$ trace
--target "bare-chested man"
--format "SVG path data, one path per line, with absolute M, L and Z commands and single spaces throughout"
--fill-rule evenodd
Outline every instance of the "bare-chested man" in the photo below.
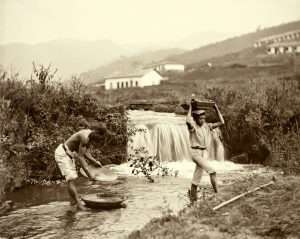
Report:
M 223 125 L 224 121 L 223 117 L 215 103 L 214 107 L 219 118 L 219 122 L 215 123 L 207 123 L 205 111 L 200 109 L 192 109 L 192 105 L 191 103 L 188 113 L 186 122 L 189 130 L 190 136 L 191 151 L 192 159 L 196 165 L 192 181 L 191 188 L 188 192 L 192 202 L 197 201 L 197 188 L 200 182 L 204 170 L 209 174 L 211 183 L 216 194 L 218 192 L 216 178 L 216 171 L 211 166 L 209 162 L 208 155 L 208 148 L 207 150 L 210 135 L 212 130 Z
M 83 129 L 74 134 L 63 143 L 58 146 L 55 151 L 55 159 L 63 176 L 64 176 L 67 182 L 68 187 L 68 191 L 71 198 L 71 205 L 77 204 L 78 209 L 84 209 L 83 204 L 77 192 L 76 187 L 74 182 L 78 177 L 76 169 L 75 161 L 79 161 L 81 166 L 87 175 L 91 180 L 95 180 L 88 169 L 88 165 L 86 159 L 98 166 L 102 168 L 102 164 L 100 162 L 93 158 L 88 149 L 89 145 L 92 141 L 96 142 L 102 135 L 107 134 L 113 134 L 106 128 L 104 124 L 100 124 L 92 129 Z

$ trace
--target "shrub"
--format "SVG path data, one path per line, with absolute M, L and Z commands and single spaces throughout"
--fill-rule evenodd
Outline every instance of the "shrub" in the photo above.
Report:
M 110 107 L 103 105 L 86 91 L 85 87 L 78 78 L 73 78 L 69 86 L 65 86 L 57 81 L 55 75 L 56 71 L 52 71 L 51 67 L 37 66 L 33 64 L 33 73 L 28 81 L 20 80 L 17 76 L 9 77 L 3 72 L 0 79 L 0 105 L 1 109 L 0 116 L 0 132 L 1 146 L 7 153 L 1 154 L 2 159 L 9 163 L 14 161 L 6 159 L 11 156 L 17 156 L 25 165 L 27 175 L 27 179 L 33 178 L 42 179 L 55 179 L 60 178 L 60 174 L 57 168 L 54 158 L 54 151 L 56 147 L 72 134 L 83 127 L 88 127 L 90 123 L 105 122 L 110 130 L 118 135 L 114 138 L 104 137 L 94 150 L 96 155 L 106 161 L 113 163 L 120 163 L 126 159 L 127 126 L 127 118 L 124 110 L 122 106 Z M 12 172 L 13 175 L 19 172 Z M 109 157 L 109 161 L 104 159 Z

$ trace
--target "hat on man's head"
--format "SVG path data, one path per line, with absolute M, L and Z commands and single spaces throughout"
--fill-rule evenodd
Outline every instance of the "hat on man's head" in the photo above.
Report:
M 206 111 L 205 113 L 205 110 L 197 109 L 193 110 L 192 109 L 192 114 L 202 116 L 200 115 L 205 115 Z

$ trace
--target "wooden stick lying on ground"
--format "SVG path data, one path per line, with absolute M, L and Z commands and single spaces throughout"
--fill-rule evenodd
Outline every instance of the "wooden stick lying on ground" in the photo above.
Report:
M 213 208 L 213 211 L 215 211 L 235 201 L 249 194 L 259 190 L 263 188 L 267 187 L 274 184 L 275 182 L 275 176 L 272 181 L 268 183 L 262 185 L 246 192 L 232 198 L 231 199 L 224 202 L 218 205 Z

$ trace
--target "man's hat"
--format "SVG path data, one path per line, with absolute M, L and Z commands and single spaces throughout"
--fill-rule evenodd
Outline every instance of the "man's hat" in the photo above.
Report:
M 199 116 L 204 115 L 205 115 L 206 111 L 205 113 L 205 110 L 197 109 L 193 110 L 192 109 L 192 114 L 199 115 Z

